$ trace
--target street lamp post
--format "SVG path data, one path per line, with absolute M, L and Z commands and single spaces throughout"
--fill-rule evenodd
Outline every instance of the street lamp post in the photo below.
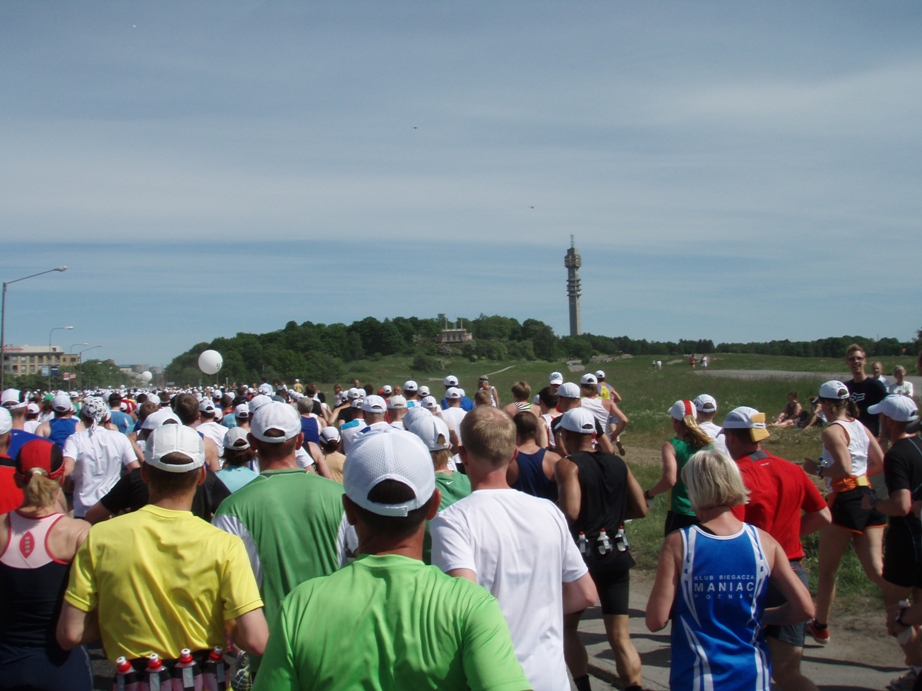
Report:
M 89 342 L 84 342 L 80 343 L 76 343 L 71 345 L 68 351 L 69 354 L 73 354 L 73 348 L 77 346 L 87 346 Z M 73 386 L 73 377 L 69 383 L 68 387 L 68 391 L 72 390 Z
M 5 303 L 8 285 L 53 272 L 63 272 L 67 270 L 67 266 L 62 266 L 34 274 L 2 283 L 2 304 L 0 304 L 0 390 L 4 390 L 4 375 L 6 366 L 5 357 Z
M 82 383 L 82 354 L 91 350 L 102 347 L 102 345 L 96 345 L 78 352 L 78 385 L 77 383 L 78 391 Z
M 48 379 L 48 387 L 47 391 L 50 392 L 51 390 L 51 368 L 52 336 L 54 331 L 59 330 L 73 330 L 74 326 L 66 326 L 62 327 L 55 327 L 50 330 L 49 337 L 49 362 L 48 366 L 49 370 Z M 59 365 L 60 363 L 60 357 L 59 359 Z

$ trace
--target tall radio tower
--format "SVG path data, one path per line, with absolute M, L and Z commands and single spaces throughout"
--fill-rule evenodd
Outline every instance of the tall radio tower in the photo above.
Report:
M 581 258 L 574 244 L 574 236 L 571 234 L 571 245 L 565 257 L 564 264 L 568 271 L 567 290 L 569 304 L 570 336 L 577 336 L 581 334 L 581 310 L 580 306 L 581 286 L 579 275 L 579 269 L 581 265 Z

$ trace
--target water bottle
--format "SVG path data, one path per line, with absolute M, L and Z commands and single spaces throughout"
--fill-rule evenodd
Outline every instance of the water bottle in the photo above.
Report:
M 579 552 L 585 557 L 588 553 L 588 542 L 584 532 L 579 532 L 578 543 Z
M 619 552 L 626 552 L 629 548 L 629 542 L 626 535 L 623 525 L 619 530 L 615 537 L 615 545 Z
M 171 673 L 172 679 L 172 691 L 202 691 L 203 687 L 203 682 L 201 674 L 201 670 L 196 663 L 189 649 L 182 649 L 180 657 L 174 665 Z
M 910 639 L 914 630 L 914 626 L 910 626 L 896 636 L 897 642 L 901 645 L 905 645 Z M 898 603 L 899 609 L 897 616 L 898 619 L 905 610 L 909 608 L 912 604 L 907 600 L 902 600 Z
M 223 657 L 223 651 L 220 646 L 213 649 L 204 663 L 202 677 L 204 691 L 226 691 L 227 687 L 226 674 L 226 668 Z
M 597 539 L 597 548 L 600 555 L 608 554 L 611 550 L 611 542 L 609 538 L 605 529 L 602 529 Z
M 138 675 L 131 664 L 127 660 L 124 656 L 117 658 L 116 665 L 116 677 L 114 687 L 114 691 L 139 691 L 139 684 Z
M 162 661 L 156 653 L 152 653 L 149 657 L 147 666 L 140 676 L 139 691 L 171 691 L 172 687 L 170 671 L 163 665 Z

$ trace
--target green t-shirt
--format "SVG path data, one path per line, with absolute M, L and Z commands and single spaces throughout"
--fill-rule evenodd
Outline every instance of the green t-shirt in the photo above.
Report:
M 436 568 L 407 557 L 392 555 L 365 555 L 332 575 L 301 584 L 286 598 L 271 625 L 269 642 L 252 691 L 335 690 L 403 691 L 409 689 L 518 691 L 531 688 L 515 655 L 507 624 L 495 599 L 485 589 L 465 579 L 449 577 Z
M 457 471 L 450 474 L 440 473 L 435 473 L 436 485 L 442 494 L 439 511 L 443 510 L 472 493 L 472 487 L 468 476 Z M 429 532 L 429 521 L 427 521 L 423 549 L 423 561 L 426 565 L 431 564 L 431 536 Z
M 688 516 L 694 516 L 695 514 L 691 508 L 687 493 L 687 488 L 682 479 L 682 470 L 692 456 L 700 449 L 696 449 L 689 443 L 677 437 L 669 439 L 675 450 L 677 463 L 677 480 L 671 491 L 671 510 L 675 513 Z
M 339 568 L 338 537 L 344 513 L 342 501 L 343 485 L 299 469 L 267 471 L 222 501 L 213 520 L 214 525 L 243 539 L 251 558 L 263 598 L 267 620 L 271 621 L 284 597 L 303 581 L 332 573 Z

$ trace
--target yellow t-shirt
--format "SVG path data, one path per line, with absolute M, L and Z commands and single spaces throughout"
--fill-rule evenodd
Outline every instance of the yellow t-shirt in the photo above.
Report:
M 225 644 L 224 622 L 263 606 L 245 548 L 240 538 L 220 530 L 189 512 L 171 510 L 148 505 L 135 512 L 95 525 L 75 557 L 65 600 L 85 613 L 98 607 L 102 640 L 108 659 L 113 662 L 121 655 L 129 659 L 145 657 L 153 652 L 166 659 L 178 658 L 182 647 L 200 651 Z

